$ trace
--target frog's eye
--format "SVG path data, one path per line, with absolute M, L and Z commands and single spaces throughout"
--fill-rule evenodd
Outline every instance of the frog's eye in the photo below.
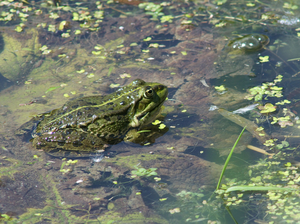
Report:
M 151 98 L 153 96 L 153 92 L 154 92 L 152 88 L 150 87 L 148 87 L 145 92 L 144 95 L 145 98 Z

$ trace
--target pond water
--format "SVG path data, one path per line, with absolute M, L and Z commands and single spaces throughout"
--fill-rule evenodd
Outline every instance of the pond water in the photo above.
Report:
M 1 0 L 0 6 L 0 222 L 11 223 L 208 223 L 300 223 L 299 188 L 300 177 L 299 170 L 299 88 L 300 4 L 296 1 L 251 1 L 223 0 L 144 2 L 136 0 L 104 1 L 39 0 L 27 1 Z M 30 139 L 42 137 L 37 128 L 50 115 L 55 121 L 60 119 L 54 110 L 60 108 L 65 111 L 70 100 L 97 95 L 99 99 L 108 94 L 113 98 L 117 89 L 128 85 L 135 79 L 159 83 L 167 87 L 169 94 L 160 113 L 153 122 L 140 128 L 140 139 L 135 143 L 118 143 L 96 152 L 94 147 L 82 144 L 91 153 L 71 155 L 64 151 L 62 146 L 55 147 L 56 154 L 35 147 Z M 108 123 L 116 111 L 108 113 L 108 99 L 101 104 L 107 120 L 98 122 L 100 116 L 93 110 L 93 121 L 79 120 L 85 124 L 114 126 Z M 244 127 L 246 129 L 235 148 L 224 175 L 220 187 L 216 190 L 221 171 L 233 145 Z M 87 128 L 72 124 L 68 125 L 68 131 L 88 133 Z M 123 117 L 136 115 L 137 105 L 130 110 L 119 108 Z M 60 128 L 54 121 L 47 130 L 46 136 L 58 132 Z M 36 122 L 30 124 L 25 135 L 23 125 L 32 119 Z M 87 106 L 77 107 L 66 114 L 72 121 L 71 112 Z M 125 95 L 124 91 L 119 91 L 121 97 Z M 114 136 L 116 131 L 107 131 Z

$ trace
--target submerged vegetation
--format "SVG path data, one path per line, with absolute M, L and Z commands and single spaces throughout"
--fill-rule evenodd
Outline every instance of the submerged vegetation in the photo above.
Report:
M 136 166 L 135 165 L 136 170 L 132 170 L 131 173 L 132 173 L 132 177 L 137 177 L 137 176 L 141 177 L 145 177 L 147 178 L 152 176 L 156 176 L 157 174 L 157 172 L 154 172 L 158 169 L 156 168 L 151 168 L 147 169 L 143 168 L 144 167 L 139 168 Z

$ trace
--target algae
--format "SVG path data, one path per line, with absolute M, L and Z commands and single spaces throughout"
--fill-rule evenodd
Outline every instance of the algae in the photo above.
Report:
M 8 166 L 2 167 L 0 169 L 0 178 L 4 176 L 9 176 L 7 177 L 13 178 L 14 173 L 18 172 L 18 170 L 17 168 L 21 167 L 25 163 L 21 161 L 16 159 L 10 158 L 5 158 L 4 160 L 10 163 Z M 3 165 L 3 162 L 0 163 Z
M 100 216 L 96 214 L 90 214 L 91 206 L 85 209 L 80 205 L 74 205 L 66 204 L 63 200 L 55 183 L 52 176 L 46 175 L 45 177 L 41 175 L 41 179 L 44 185 L 44 189 L 46 196 L 47 194 L 46 206 L 38 209 L 34 208 L 28 208 L 27 212 L 21 215 L 16 219 L 12 220 L 11 223 L 35 223 L 39 222 L 64 223 L 91 223 L 100 222 L 105 224 L 112 223 L 143 223 L 148 221 L 154 221 L 158 223 L 169 223 L 163 219 L 156 215 L 152 215 L 149 217 L 145 217 L 142 213 L 138 212 L 134 212 L 130 214 L 125 215 L 118 212 L 111 211 L 107 211 Z
M 172 158 L 164 155 L 150 154 L 140 154 L 138 155 L 134 155 L 126 156 L 111 158 L 107 159 L 107 162 L 112 162 L 116 164 L 117 165 L 130 168 L 132 169 L 133 168 L 142 161 L 148 161 L 161 159 L 165 159 Z
M 33 67 L 35 58 L 40 54 L 39 50 L 40 46 L 38 39 L 38 32 L 34 29 L 28 29 L 22 36 L 22 40 L 21 38 L 17 38 L 5 32 L 2 32 L 2 35 L 4 43 L 4 49 L 0 55 L 1 73 L 4 77 L 12 81 L 16 81 L 22 77 L 27 75 L 32 68 Z

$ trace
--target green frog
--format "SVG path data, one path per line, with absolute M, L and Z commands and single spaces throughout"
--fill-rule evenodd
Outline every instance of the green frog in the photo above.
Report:
M 261 49 L 266 46 L 269 42 L 270 41 L 268 36 L 261 34 L 249 34 L 245 35 L 242 35 L 237 38 L 233 39 L 235 40 L 230 41 L 228 45 L 231 50 L 239 50 L 248 52 L 253 51 L 257 51 Z
M 41 114 L 19 128 L 24 133 L 30 133 L 32 138 L 31 140 L 34 146 L 38 149 L 42 149 L 46 152 L 56 152 L 60 151 L 89 153 L 105 149 L 106 145 L 116 144 L 124 140 L 135 143 L 135 139 L 139 137 L 137 133 L 142 127 L 152 122 L 160 112 L 168 93 L 167 87 L 161 84 L 152 82 L 146 82 L 140 79 L 136 79 L 128 85 L 120 88 L 116 92 L 103 96 L 89 96 L 69 101 L 60 108 L 47 113 Z

